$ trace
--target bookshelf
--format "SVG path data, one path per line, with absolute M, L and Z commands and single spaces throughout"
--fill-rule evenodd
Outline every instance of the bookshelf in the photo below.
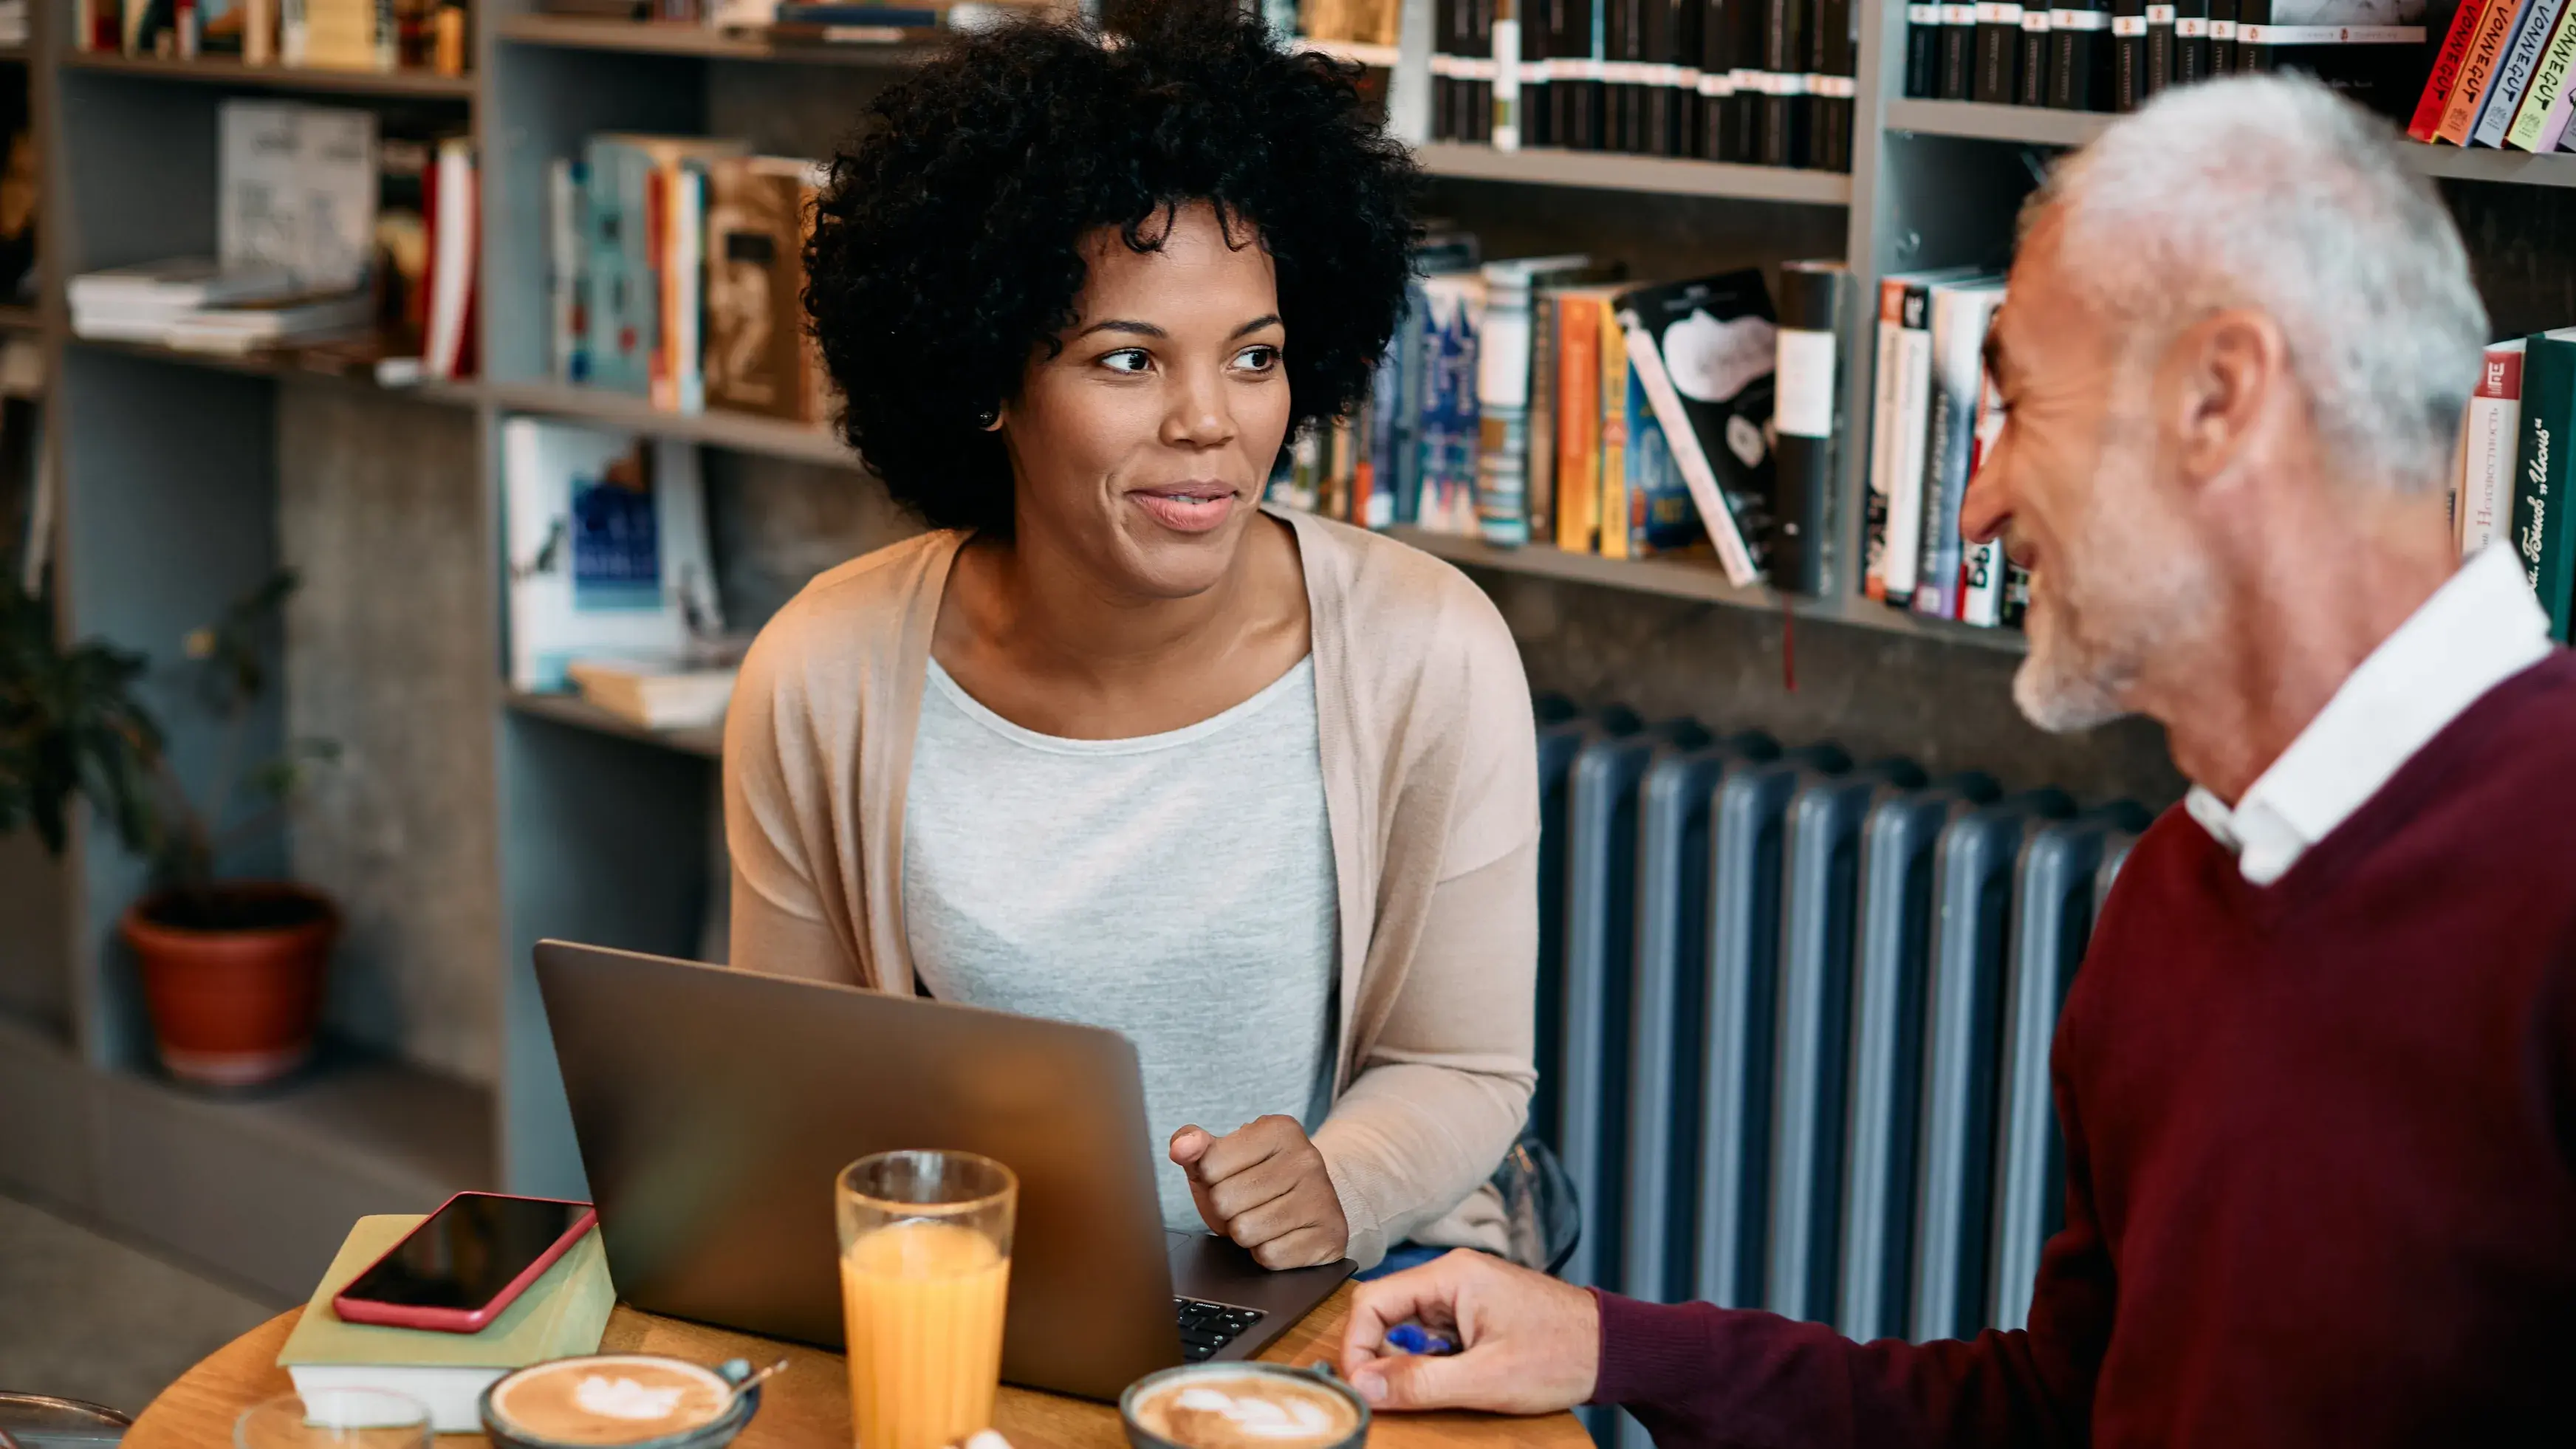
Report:
M 354 581 L 299 635 L 280 658 L 288 698 L 255 731 L 320 728 L 382 765 L 285 848 L 234 865 L 353 882 L 352 997 L 389 999 L 412 1022 L 269 1102 L 218 1102 L 171 1088 L 151 1072 L 133 974 L 112 925 L 141 884 L 131 861 L 84 835 L 59 873 L 0 871 L 0 896 L 44 891 L 60 927 L 32 968 L 8 954 L 23 936 L 0 931 L 0 973 L 39 970 L 58 1009 L 0 1016 L 0 1182 L 289 1298 L 300 1297 L 355 1211 L 413 1210 L 449 1187 L 581 1191 L 528 953 L 543 935 L 693 956 L 715 842 L 716 733 L 639 731 L 573 698 L 514 694 L 502 684 L 501 427 L 517 415 L 556 418 L 698 443 L 723 504 L 718 566 L 769 572 L 740 628 L 820 566 L 880 494 L 834 436 L 743 414 L 658 414 L 634 398 L 556 384 L 545 344 L 545 164 L 604 128 L 747 135 L 765 148 L 821 152 L 918 47 L 780 45 L 706 29 L 541 16 L 529 0 L 476 0 L 470 74 L 384 76 L 79 54 L 71 46 L 72 0 L 42 0 L 21 63 L 43 154 L 39 302 L 0 308 L 0 328 L 38 338 L 46 358 L 45 435 L 62 489 L 56 540 L 66 631 L 168 657 L 178 638 L 274 564 L 339 560 Z M 1832 577 L 1824 596 L 1791 601 L 1803 671 L 1826 676 L 1796 733 L 1811 739 L 1867 714 L 1941 764 L 1987 768 L 2030 742 L 1990 727 L 2019 635 L 1914 619 L 1856 591 L 1875 281 L 1888 271 L 2006 258 L 2034 149 L 2081 144 L 2106 117 L 1902 98 L 1903 5 L 1861 0 L 1854 170 L 1844 175 L 1620 155 L 1424 144 L 1434 208 L 1488 233 L 1498 254 L 1595 247 L 1657 277 L 1841 252 L 1853 265 Z M 482 375 L 472 382 L 396 390 L 338 381 L 295 354 L 232 358 L 72 339 L 60 295 L 76 272 L 212 247 L 212 117 L 224 95 L 265 90 L 375 107 L 444 105 L 471 119 L 483 162 Z M 1528 646 L 1592 652 L 1638 706 L 1762 726 L 1754 687 L 1780 675 L 1704 651 L 1712 635 L 1779 644 L 1779 599 L 1689 559 L 1617 560 L 1409 531 L 1404 540 L 1453 561 L 1563 634 Z M 2528 310 L 2576 321 L 2561 256 L 2576 157 L 2423 149 L 2409 153 L 2428 175 L 2512 189 L 2502 219 L 2471 231 L 2473 254 L 2553 278 Z M 1404 47 L 1345 52 L 1417 92 L 1427 79 L 1428 3 L 1408 0 Z M 179 731 L 182 764 L 203 770 L 213 742 Z M 1985 712 L 1945 708 L 1943 688 L 1977 691 Z M 301 1203 L 343 1215 L 323 1233 Z M 255 1224 L 210 1240 L 201 1223 Z

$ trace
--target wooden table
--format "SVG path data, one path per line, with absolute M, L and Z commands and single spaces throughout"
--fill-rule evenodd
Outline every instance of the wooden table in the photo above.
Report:
M 842 1358 L 821 1350 L 654 1316 L 619 1306 L 607 1326 L 602 1350 L 662 1353 L 710 1365 L 735 1356 L 766 1364 L 785 1354 L 793 1366 L 765 1387 L 763 1408 L 737 1444 L 744 1449 L 835 1449 L 850 1442 L 848 1386 Z M 231 1444 L 234 1420 L 249 1405 L 293 1390 L 289 1377 L 274 1360 L 301 1310 L 296 1308 L 252 1330 L 192 1368 L 149 1405 L 124 1438 L 125 1449 L 204 1449 Z M 1379 1416 L 1372 1430 L 1372 1449 L 1485 1449 L 1504 1444 L 1542 1449 L 1590 1449 L 1590 1440 L 1569 1413 L 1531 1420 L 1460 1414 Z M 997 1426 L 1017 1449 L 1108 1449 L 1125 1444 L 1115 1407 L 1004 1386 L 997 1407 Z M 1353 1290 L 1348 1285 L 1260 1355 L 1266 1361 L 1303 1364 L 1335 1358 Z M 480 1435 L 442 1437 L 439 1449 L 475 1449 L 486 1442 Z

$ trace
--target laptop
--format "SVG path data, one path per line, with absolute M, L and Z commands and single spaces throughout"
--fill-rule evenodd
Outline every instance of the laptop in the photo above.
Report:
M 1136 1051 L 1118 1032 L 957 1005 L 548 940 L 535 946 L 536 972 L 613 1278 L 624 1301 L 649 1312 L 838 1349 L 843 1337 L 833 1183 L 847 1163 L 880 1151 L 933 1147 L 976 1152 L 1008 1164 L 1020 1181 L 1001 1375 L 1011 1384 L 1108 1401 L 1143 1374 L 1182 1363 L 1249 1359 L 1336 1291 L 1352 1263 L 1272 1273 L 1227 1239 L 1163 1230 Z

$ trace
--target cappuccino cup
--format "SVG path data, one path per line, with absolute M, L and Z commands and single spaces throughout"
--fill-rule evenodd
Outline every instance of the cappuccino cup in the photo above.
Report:
M 1150 1374 L 1129 1387 L 1120 1399 L 1121 1417 L 1132 1449 L 1359 1449 L 1366 1441 L 1371 1413 L 1363 1400 L 1321 1363 L 1310 1370 L 1256 1362 L 1190 1365 Z
M 732 1442 L 758 1410 L 759 1386 L 737 1395 L 734 1387 L 751 1373 L 747 1360 L 731 1360 L 714 1370 L 682 1359 L 650 1354 L 603 1354 L 549 1361 L 515 1371 L 490 1385 L 480 1400 L 480 1416 L 492 1443 L 500 1449 L 714 1449 Z

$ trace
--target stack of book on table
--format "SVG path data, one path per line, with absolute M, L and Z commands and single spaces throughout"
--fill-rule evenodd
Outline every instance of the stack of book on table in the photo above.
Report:
M 486 1388 L 506 1373 L 535 1363 L 597 1352 L 615 1301 L 600 1233 L 592 1229 L 479 1332 L 469 1334 L 352 1323 L 340 1319 L 330 1305 L 339 1292 L 425 1219 L 419 1215 L 376 1215 L 358 1219 L 279 1353 L 277 1363 L 288 1371 L 299 1394 L 309 1396 L 324 1390 L 362 1388 L 399 1392 L 427 1406 L 436 1433 L 480 1433 L 477 1401 Z

